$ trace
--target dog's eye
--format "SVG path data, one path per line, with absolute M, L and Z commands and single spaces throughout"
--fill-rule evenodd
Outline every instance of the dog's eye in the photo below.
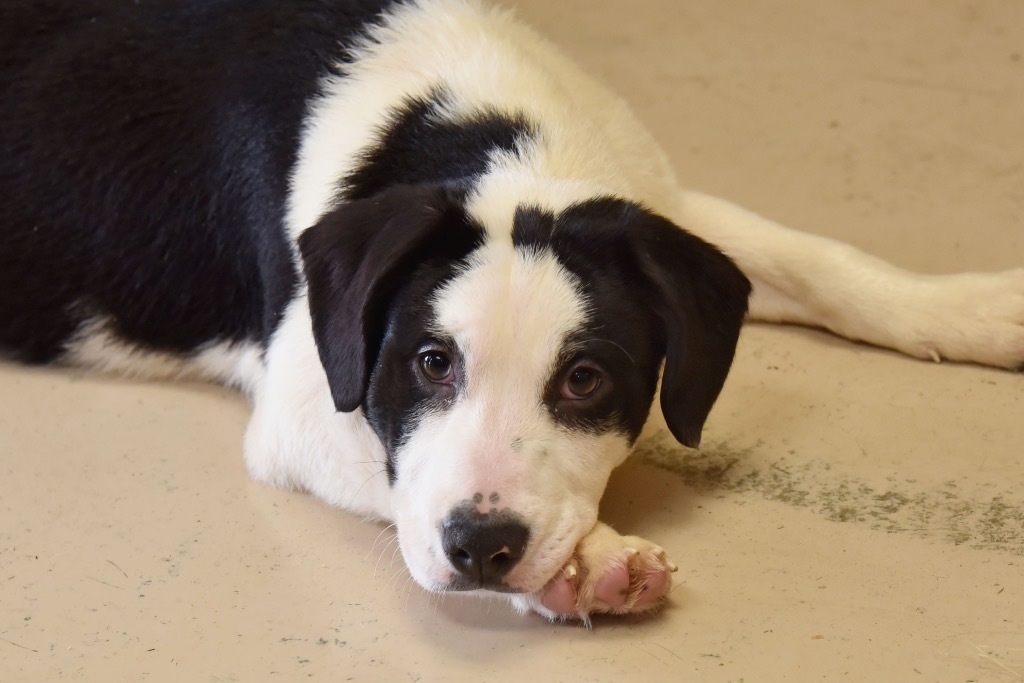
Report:
M 441 352 L 435 351 L 429 351 L 419 355 L 419 366 L 422 373 L 427 379 L 435 383 L 448 384 L 452 382 L 454 378 L 453 364 L 448 356 Z
M 602 381 L 600 372 L 595 369 L 584 366 L 577 366 L 568 376 L 561 389 L 561 394 L 564 399 L 573 400 L 583 400 L 593 395 L 601 385 Z

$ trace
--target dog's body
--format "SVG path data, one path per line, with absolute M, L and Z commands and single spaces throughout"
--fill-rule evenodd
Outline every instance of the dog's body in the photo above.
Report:
M 755 319 L 814 325 L 916 355 L 1014 367 L 1024 363 L 1024 272 L 940 277 L 913 276 L 835 242 L 787 230 L 719 200 L 680 190 L 666 159 L 626 107 L 511 16 L 461 0 L 263 0 L 116 2 L 112 0 L 15 0 L 0 7 L 4 55 L 0 109 L 0 350 L 23 361 L 66 363 L 149 376 L 197 376 L 239 386 L 255 401 L 245 451 L 252 476 L 275 485 L 304 488 L 332 504 L 396 523 L 404 556 L 416 581 L 431 590 L 485 589 L 511 593 L 513 602 L 551 617 L 649 610 L 667 593 L 672 565 L 658 547 L 597 524 L 597 505 L 611 470 L 628 457 L 658 388 L 667 425 L 681 442 L 693 446 L 728 370 L 745 310 Z

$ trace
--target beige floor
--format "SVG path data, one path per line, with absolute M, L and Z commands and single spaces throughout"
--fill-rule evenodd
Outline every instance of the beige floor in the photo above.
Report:
M 931 365 L 802 330 L 750 327 L 744 334 L 734 372 L 708 427 L 703 455 L 684 454 L 656 434 L 613 482 L 606 499 L 606 519 L 665 544 L 682 566 L 671 606 L 653 619 L 599 621 L 591 631 L 512 614 L 500 603 L 428 596 L 410 583 L 386 531 L 298 494 L 271 490 L 248 481 L 239 452 L 248 408 L 240 397 L 210 386 L 142 384 L 0 365 L 0 681 L 249 681 L 306 679 L 372 681 L 1024 681 L 1024 376 L 972 367 Z M 630 98 L 667 147 L 689 185 L 729 197 L 789 224 L 848 240 L 906 266 L 929 271 L 1024 266 L 1024 4 L 994 0 L 800 0 L 733 3 L 696 1 L 520 0 L 521 12 Z

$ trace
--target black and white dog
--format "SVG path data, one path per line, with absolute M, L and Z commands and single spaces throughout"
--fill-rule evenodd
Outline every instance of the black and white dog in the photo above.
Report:
M 508 593 L 514 605 L 556 618 L 643 611 L 662 602 L 674 567 L 657 545 L 613 531 L 597 521 L 598 503 L 611 471 L 631 452 L 658 390 L 666 422 L 679 441 L 693 447 L 728 371 L 743 318 L 810 324 L 920 357 L 1016 367 L 1024 361 L 1024 271 L 929 278 L 907 273 L 833 241 L 792 232 L 717 199 L 681 190 L 664 156 L 626 107 L 508 13 L 461 0 L 5 0 L 0 6 L 0 347 L 7 356 L 34 363 L 57 362 L 153 377 L 202 377 L 241 387 L 255 403 L 244 449 L 249 470 L 258 481 L 308 490 L 331 504 L 396 523 L 403 555 L 415 580 L 431 591 L 480 589 Z

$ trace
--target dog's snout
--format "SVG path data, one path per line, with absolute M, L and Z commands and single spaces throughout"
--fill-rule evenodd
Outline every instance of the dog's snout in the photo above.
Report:
M 450 563 L 474 588 L 483 587 L 492 588 L 500 586 L 503 578 L 519 561 L 525 552 L 530 536 L 529 528 L 513 513 L 506 511 L 481 514 L 474 508 L 463 508 L 452 512 L 441 525 L 441 539 L 444 551 Z

